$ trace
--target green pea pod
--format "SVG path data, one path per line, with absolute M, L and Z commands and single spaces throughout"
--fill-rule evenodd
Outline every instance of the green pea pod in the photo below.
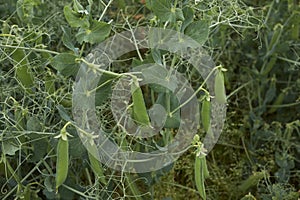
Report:
M 274 28 L 273 36 L 272 36 L 269 46 L 268 50 L 272 52 L 273 52 L 274 48 L 279 42 L 279 40 L 282 34 L 283 28 L 284 27 L 280 24 L 276 24 Z
M 99 178 L 100 182 L 104 184 L 105 186 L 107 183 L 107 182 L 104 175 L 102 167 L 100 164 L 100 161 L 96 158 L 89 152 L 88 153 L 89 158 L 91 166 L 91 167 L 96 176 Z M 92 147 L 92 149 L 96 154 L 97 152 L 96 147 L 94 144 Z M 94 147 L 96 148 L 93 148 Z
M 227 103 L 226 102 L 226 95 L 225 90 L 224 79 L 223 72 L 220 70 L 218 70 L 217 74 L 216 74 L 214 86 L 215 94 L 216 101 L 221 104 Z
M 195 163 L 195 169 L 194 167 L 195 173 L 195 179 L 196 187 L 198 191 L 199 192 L 202 199 L 206 200 L 206 195 L 204 182 L 206 177 L 209 175 L 208 172 L 207 166 L 206 164 L 206 160 L 205 156 L 196 156 Z
M 56 173 L 56 192 L 58 192 L 58 188 L 63 184 L 67 177 L 68 172 L 69 158 L 69 144 L 67 139 L 65 140 L 61 137 L 60 137 L 58 142 L 57 149 L 57 154 Z
M 261 74 L 263 75 L 267 75 L 273 68 L 277 60 L 277 55 L 275 55 L 271 57 L 270 61 L 266 64 L 264 66 L 262 69 Z
M 209 176 L 209 172 L 207 167 L 206 158 L 207 157 L 202 158 L 204 159 L 203 163 L 204 167 L 203 165 L 204 171 L 204 178 L 208 178 Z
M 244 193 L 244 192 L 248 191 L 251 187 L 256 186 L 259 182 L 259 181 L 265 177 L 266 173 L 265 171 L 260 171 L 262 172 L 256 172 L 250 176 L 245 180 L 242 183 L 238 188 L 240 191 Z
M 150 124 L 150 120 L 147 111 L 143 96 L 143 94 L 138 82 L 137 77 L 133 77 L 133 81 L 131 85 L 131 89 L 133 105 L 133 117 L 136 122 L 144 126 L 149 126 Z
M 204 128 L 204 129 L 207 133 L 210 123 L 210 101 L 205 98 L 202 103 L 201 112 L 201 118 L 202 124 Z
M 278 108 L 277 106 L 282 104 L 283 101 L 286 95 L 287 91 L 285 90 L 283 90 L 277 97 L 272 105 L 275 106 L 271 108 L 268 112 L 270 114 L 276 112 Z
M 31 74 L 33 74 L 30 68 L 29 67 L 29 62 L 25 53 L 23 49 L 17 49 L 13 52 L 12 57 L 14 59 L 14 63 L 13 64 L 15 68 L 15 73 L 16 77 L 21 84 L 26 90 L 27 92 L 32 93 L 34 93 L 30 89 L 34 84 L 33 75 Z

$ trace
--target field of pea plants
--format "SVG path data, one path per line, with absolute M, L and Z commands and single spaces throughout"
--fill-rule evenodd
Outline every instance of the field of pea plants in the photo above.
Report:
M 0 0 L 0 200 L 35 200 L 39 199 L 86 200 L 258 200 L 300 200 L 300 0 L 48 0 Z

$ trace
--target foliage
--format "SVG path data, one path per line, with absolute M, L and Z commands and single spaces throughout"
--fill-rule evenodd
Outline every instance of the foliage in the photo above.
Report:
M 182 199 L 198 199 L 206 196 L 207 199 L 298 199 L 300 186 L 300 127 L 299 30 L 300 4 L 294 0 L 271 1 L 227 0 L 148 0 L 144 1 L 130 0 L 71 0 L 67 2 L 59 0 L 50 1 L 40 0 L 0 0 L 0 51 L 0 192 L 0 199 Z M 198 157 L 200 144 L 192 145 L 175 163 L 157 171 L 140 174 L 121 173 L 108 168 L 96 161 L 94 156 L 84 148 L 74 125 L 65 126 L 72 121 L 72 88 L 79 66 L 93 47 L 108 37 L 124 30 L 131 30 L 139 26 L 147 26 L 173 29 L 191 37 L 203 45 L 218 65 L 222 65 L 228 70 L 222 74 L 221 69 L 217 69 L 221 82 L 225 81 L 228 109 L 226 125 L 218 143 L 205 159 Z M 185 75 L 196 90 L 204 82 L 185 61 L 168 52 L 157 49 L 147 49 L 138 53 L 134 52 L 124 56 L 110 67 L 111 74 L 105 74 L 98 84 L 108 83 L 96 91 L 97 115 L 108 133 L 116 130 L 114 138 L 122 148 L 133 150 L 145 150 L 143 146 L 157 148 L 168 144 L 174 136 L 179 123 L 180 113 L 176 112 L 166 118 L 164 130 L 153 140 L 132 139 L 116 127 L 109 105 L 112 87 L 116 78 L 114 74 L 122 74 L 141 64 L 151 63 L 166 64 Z M 150 85 L 135 90 L 136 98 L 132 101 L 146 101 L 142 104 L 133 106 L 133 116 L 138 122 L 149 121 L 148 117 L 137 111 L 137 107 L 144 111 L 154 103 L 158 103 L 169 113 L 178 106 L 178 100 L 164 88 Z M 57 139 L 62 130 L 68 133 L 68 157 L 67 174 L 57 183 L 59 149 L 58 142 L 64 138 Z M 195 166 L 204 166 L 204 160 L 209 172 L 209 176 L 203 171 L 196 172 L 206 179 L 194 179 Z M 197 98 L 204 103 L 210 98 L 203 87 Z M 209 128 L 206 124 L 205 129 L 201 128 L 198 133 L 200 139 Z M 155 78 L 156 68 L 148 68 L 148 73 Z M 161 72 L 157 77 L 165 75 Z

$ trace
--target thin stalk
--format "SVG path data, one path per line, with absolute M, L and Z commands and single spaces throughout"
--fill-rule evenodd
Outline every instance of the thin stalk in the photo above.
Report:
M 60 53 L 53 51 L 45 49 L 41 49 L 30 47 L 15 46 L 11 45 L 6 45 L 0 44 L 0 47 L 5 48 L 21 49 L 34 51 L 39 52 L 41 52 L 48 53 L 56 55 L 60 54 Z
M 203 87 L 204 85 L 210 77 L 219 67 L 218 66 L 214 68 L 213 69 L 208 75 L 204 81 L 200 86 L 193 94 L 190 98 L 180 105 L 169 114 L 171 116 L 177 111 L 191 101 L 196 95 L 198 93 L 202 90 L 203 90 Z

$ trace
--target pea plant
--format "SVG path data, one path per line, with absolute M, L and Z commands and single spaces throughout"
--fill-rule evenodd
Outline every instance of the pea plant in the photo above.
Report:
M 0 0 L 0 95 L 0 199 L 7 199 L 232 199 L 299 199 L 300 110 L 299 103 L 299 22 L 300 8 L 297 1 L 287 0 L 280 1 L 216 0 L 83 0 L 55 1 L 37 0 Z M 110 162 L 104 163 L 97 141 L 97 134 L 87 131 L 90 126 L 99 126 L 106 137 L 123 151 L 149 153 L 156 151 L 165 152 L 166 146 L 176 144 L 176 137 L 181 131 L 184 106 L 191 104 L 193 98 L 197 103 L 197 127 L 187 147 L 178 159 L 158 169 L 138 173 L 109 167 Z M 184 35 L 201 45 L 201 51 L 190 58 L 176 53 L 180 45 L 174 42 L 168 50 L 156 46 L 140 48 L 144 40 L 139 41 L 135 32 L 140 26 L 148 29 L 163 30 Z M 130 34 L 121 35 L 124 39 L 132 42 L 134 49 L 111 60 L 106 69 L 97 63 L 106 63 L 107 59 L 98 55 L 106 41 L 125 31 Z M 224 110 L 226 105 L 228 110 L 223 131 L 218 143 L 207 153 L 205 137 L 213 137 L 217 124 L 216 104 Z M 183 76 L 194 91 L 182 102 L 172 89 L 181 81 Z M 94 88 L 83 87 L 81 74 L 85 70 L 101 74 Z M 190 63 L 189 59 L 210 65 L 207 56 L 215 63 L 205 75 Z M 115 55 L 121 48 L 130 48 L 118 43 L 111 54 Z M 144 137 L 143 133 L 151 133 L 159 127 L 158 131 L 150 137 Z M 90 108 L 95 109 L 95 118 L 90 118 Z M 139 127 L 134 136 L 132 127 Z M 87 77 L 87 83 L 92 83 L 94 79 Z M 74 101 L 83 94 L 85 99 Z M 119 107 L 118 101 L 127 101 Z M 141 84 L 146 80 L 150 84 Z

